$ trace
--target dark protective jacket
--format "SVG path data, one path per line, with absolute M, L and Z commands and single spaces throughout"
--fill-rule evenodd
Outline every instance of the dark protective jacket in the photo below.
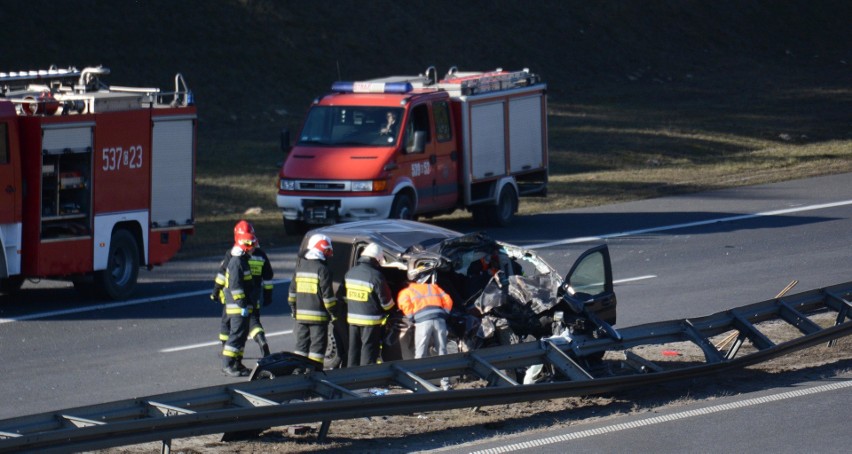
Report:
M 324 324 L 329 322 L 337 310 L 336 305 L 337 301 L 333 291 L 332 280 L 332 274 L 324 260 L 308 259 L 303 256 L 297 263 L 294 274 L 289 287 L 288 302 L 297 322 L 308 324 Z
M 252 297 L 259 307 L 261 292 L 262 290 L 262 295 L 263 305 L 266 306 L 272 303 L 272 293 L 273 287 L 272 280 L 274 276 L 270 261 L 266 253 L 261 248 L 255 248 L 251 255 L 248 255 L 248 264 L 251 270 L 253 281 L 253 291 L 258 292 Z M 229 248 L 220 264 L 214 283 L 213 295 L 224 304 L 223 295 L 220 293 L 226 282 L 225 275 L 226 269 L 231 257 L 231 251 Z
M 258 291 L 262 291 L 262 297 L 263 305 L 268 307 L 272 302 L 272 293 L 273 287 L 272 280 L 274 276 L 270 261 L 266 253 L 261 248 L 255 248 L 252 252 L 248 260 L 252 273 L 255 286 Z M 258 298 L 258 303 L 260 302 L 260 298 Z
M 224 287 L 222 292 L 227 314 L 235 315 L 240 313 L 243 308 L 253 309 L 256 304 L 256 293 L 247 254 L 243 253 L 239 248 L 232 248 L 228 262 L 225 269 L 224 280 Z
M 376 326 L 381 325 L 386 314 L 394 305 L 390 289 L 384 276 L 378 268 L 378 262 L 370 257 L 361 257 L 355 266 L 348 271 L 345 276 L 345 297 L 348 310 L 347 321 L 350 325 L 365 326 Z

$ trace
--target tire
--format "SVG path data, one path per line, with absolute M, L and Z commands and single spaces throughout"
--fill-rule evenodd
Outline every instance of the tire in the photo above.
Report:
M 389 217 L 391 219 L 397 219 L 414 220 L 414 202 L 408 194 L 404 193 L 399 193 L 394 200 Z
M 272 379 L 276 378 L 275 374 L 272 372 L 268 370 L 261 370 L 256 376 L 253 380 L 259 380 Z
M 498 204 L 488 207 L 488 214 L 489 222 L 492 226 L 501 227 L 506 227 L 511 223 L 517 210 L 518 202 L 518 198 L 515 189 L 510 185 L 505 185 L 499 195 Z
M 283 222 L 285 234 L 289 236 L 299 236 L 303 235 L 306 231 L 306 227 L 303 222 L 284 219 Z
M 342 351 L 337 341 L 338 337 L 333 325 L 331 322 L 328 326 L 328 338 L 323 367 L 325 369 L 334 369 L 342 367 L 343 360 L 342 355 Z
M 25 280 L 26 279 L 22 276 L 18 275 L 0 279 L 0 294 L 14 294 L 19 292 Z
M 121 229 L 114 232 L 111 239 L 109 252 L 107 260 L 107 266 L 105 270 L 95 272 L 95 284 L 103 297 L 114 300 L 122 300 L 128 298 L 136 288 L 139 268 L 139 250 L 136 239 L 129 231 Z

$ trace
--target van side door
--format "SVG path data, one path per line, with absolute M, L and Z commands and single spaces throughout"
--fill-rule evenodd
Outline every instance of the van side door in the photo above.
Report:
M 410 108 L 405 125 L 402 147 L 402 153 L 398 161 L 403 174 L 407 175 L 415 187 L 417 195 L 417 205 L 415 209 L 416 213 L 432 211 L 435 203 L 434 190 L 434 176 L 436 168 L 437 158 L 435 154 L 435 142 L 432 130 L 429 103 L 424 102 Z

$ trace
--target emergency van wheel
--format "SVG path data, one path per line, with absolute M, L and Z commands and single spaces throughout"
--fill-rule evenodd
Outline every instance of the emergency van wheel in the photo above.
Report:
M 4 278 L 0 279 L 0 294 L 14 294 L 20 290 L 25 280 L 24 276 L 11 276 L 13 277 Z
M 504 227 L 508 226 L 511 222 L 517 209 L 518 203 L 518 198 L 514 189 L 511 185 L 506 185 L 501 191 L 497 205 L 487 207 L 489 222 L 492 226 Z
M 122 300 L 128 298 L 136 287 L 139 268 L 139 249 L 135 238 L 129 231 L 121 229 L 113 233 L 111 240 L 106 270 L 95 272 L 95 282 L 100 292 L 105 297 L 115 300 Z
M 399 219 L 410 220 L 414 219 L 414 203 L 409 195 L 405 193 L 400 193 L 395 198 L 392 205 L 389 218 L 392 219 Z

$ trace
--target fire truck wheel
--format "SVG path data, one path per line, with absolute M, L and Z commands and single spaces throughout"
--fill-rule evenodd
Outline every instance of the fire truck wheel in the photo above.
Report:
M 139 268 L 139 252 L 136 240 L 130 232 L 122 229 L 113 233 L 110 246 L 106 269 L 95 273 L 95 280 L 100 292 L 107 298 L 115 300 L 122 300 L 130 296 L 136 286 Z
M 401 219 L 410 220 L 414 219 L 414 203 L 409 195 L 405 193 L 400 193 L 395 198 L 391 210 L 389 218 L 394 219 Z
M 11 276 L 13 277 L 4 278 L 0 279 L 0 293 L 5 294 L 14 294 L 20 290 L 24 282 L 25 278 L 21 276 Z

